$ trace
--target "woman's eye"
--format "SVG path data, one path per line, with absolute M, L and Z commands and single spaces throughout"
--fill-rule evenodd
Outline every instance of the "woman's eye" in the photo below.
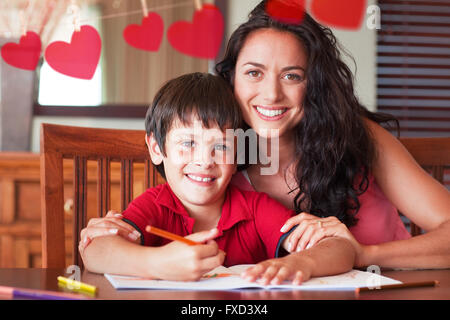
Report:
M 253 70 L 249 71 L 248 70 L 247 75 L 248 75 L 253 78 L 259 77 L 261 74 L 261 72 Z
M 303 77 L 297 74 L 295 74 L 289 73 L 291 74 L 286 74 L 284 77 L 285 79 L 295 81 L 299 81 L 303 80 Z

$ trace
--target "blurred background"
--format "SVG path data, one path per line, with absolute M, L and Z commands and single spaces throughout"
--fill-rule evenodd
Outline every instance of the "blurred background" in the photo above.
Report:
M 69 41 L 73 31 L 73 18 L 67 7 L 76 2 L 80 9 L 80 23 L 94 26 L 102 38 L 101 60 L 92 80 L 78 79 L 63 75 L 50 68 L 42 56 L 35 72 L 17 69 L 0 60 L 0 81 L 2 90 L 0 96 L 0 150 L 39 152 L 39 125 L 43 122 L 114 128 L 143 128 L 142 118 L 157 89 L 167 80 L 187 72 L 200 71 L 213 71 L 214 65 L 222 56 L 227 39 L 236 27 L 247 18 L 247 14 L 260 0 L 203 0 L 204 3 L 214 3 L 224 15 L 225 27 L 222 48 L 215 60 L 195 58 L 182 54 L 171 47 L 165 34 L 158 52 L 143 51 L 132 47 L 124 41 L 122 34 L 127 25 L 140 24 L 143 17 L 141 0 L 16 0 L 0 1 L 0 46 L 8 42 L 18 42 L 25 19 L 27 29 L 38 33 L 42 40 L 42 53 L 52 41 Z M 344 59 L 354 72 L 356 93 L 366 108 L 392 113 L 399 117 L 403 127 L 402 136 L 444 136 L 450 133 L 450 100 L 450 24 L 450 1 L 421 1 L 369 0 L 363 23 L 358 30 L 347 30 L 340 28 L 332 28 L 343 47 L 355 60 L 344 54 Z M 194 0 L 146 0 L 147 10 L 156 12 L 163 18 L 165 32 L 172 23 L 181 20 L 191 21 L 195 10 Z
M 0 266 L 40 266 L 40 249 L 39 132 L 41 123 L 124 129 L 144 129 L 144 117 L 147 108 L 158 88 L 167 80 L 188 72 L 213 72 L 215 63 L 221 59 L 228 38 L 238 25 L 246 20 L 248 13 L 260 0 L 201 0 L 218 6 L 224 18 L 225 30 L 220 51 L 215 59 L 194 58 L 176 51 L 167 40 L 167 30 L 172 23 L 182 20 L 191 21 L 195 10 L 195 0 L 145 0 L 148 11 L 158 13 L 164 21 L 164 36 L 159 50 L 155 52 L 139 50 L 127 44 L 121 34 L 129 24 L 140 24 L 143 17 L 143 1 L 137 0 L 0 0 L 0 47 L 11 42 L 18 43 L 24 29 L 40 34 L 43 54 L 48 45 L 54 41 L 69 41 L 74 30 L 71 6 L 76 5 L 80 8 L 80 25 L 92 25 L 99 33 L 102 40 L 101 58 L 92 80 L 83 80 L 63 75 L 50 68 L 42 55 L 36 70 L 28 71 L 13 67 L 0 58 Z M 331 27 L 345 51 L 342 56 L 355 75 L 355 91 L 361 102 L 370 110 L 377 110 L 393 114 L 401 121 L 401 136 L 450 136 L 450 0 L 367 0 L 363 23 L 357 30 L 348 30 L 336 27 Z M 69 190 L 66 199 L 68 216 L 71 209 Z M 450 179 L 448 173 L 445 178 L 447 186 Z M 135 188 L 138 194 L 143 188 Z
M 86 126 L 120 128 L 143 128 L 143 117 L 147 106 L 158 88 L 167 80 L 187 72 L 200 71 L 213 71 L 215 60 L 192 58 L 173 49 L 168 42 L 165 32 L 172 23 L 181 20 L 191 21 L 195 10 L 194 0 L 146 0 L 148 11 L 157 12 L 164 20 L 165 33 L 159 50 L 155 52 L 139 50 L 127 44 L 121 35 L 128 24 L 140 24 L 143 17 L 141 0 L 79 0 L 75 2 L 80 6 L 81 24 L 92 25 L 100 34 L 102 41 L 101 59 L 93 79 L 89 80 L 76 79 L 59 73 L 50 68 L 42 56 L 35 72 L 23 70 L 7 65 L 4 61 L 0 62 L 2 72 L 1 123 L 0 150 L 39 152 L 39 123 L 46 122 Z M 356 89 L 361 100 L 369 109 L 376 110 L 376 76 L 377 30 L 367 28 L 366 21 L 372 17 L 367 14 L 360 28 L 356 30 L 334 29 L 343 46 L 355 59 L 357 69 L 351 58 L 344 57 L 356 75 Z M 71 0 L 33 0 L 33 8 L 28 18 L 27 29 L 41 35 L 43 52 L 52 41 L 69 41 L 73 32 L 72 16 L 68 10 Z M 31 0 L 0 1 L 0 44 L 19 40 L 21 33 L 21 16 L 26 15 Z M 246 20 L 248 13 L 260 0 L 203 0 L 204 3 L 214 3 L 222 12 L 225 22 L 225 29 L 222 48 L 215 59 L 220 60 L 228 37 L 238 25 Z M 368 5 L 376 3 L 369 0 Z

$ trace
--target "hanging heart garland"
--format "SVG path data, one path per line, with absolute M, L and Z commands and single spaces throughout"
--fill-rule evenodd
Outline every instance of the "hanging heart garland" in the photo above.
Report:
M 284 23 L 295 24 L 300 24 L 304 18 L 305 10 L 305 0 L 269 0 L 266 5 L 266 11 L 271 17 Z
M 358 29 L 361 25 L 364 17 L 365 12 L 366 0 L 312 0 L 310 8 L 311 12 L 316 19 L 329 26 L 338 28 L 354 30 Z M 297 24 L 301 23 L 305 10 L 305 0 L 271 0 L 267 2 L 266 9 L 269 15 L 275 19 L 288 23 Z
M 29 30 L 27 33 L 20 38 L 19 44 L 13 43 L 6 43 L 1 49 L 1 55 L 6 63 L 20 69 L 29 70 L 34 70 L 38 64 L 41 52 L 41 40 L 38 34 Z
M 101 52 L 101 39 L 96 29 L 88 25 L 82 25 L 79 31 L 75 31 L 72 35 L 70 43 L 59 41 L 55 41 L 48 46 L 45 52 L 45 58 L 48 64 L 55 70 L 63 74 L 73 77 L 87 80 L 92 79 L 99 61 Z
M 143 18 L 141 25 L 135 24 L 131 24 L 126 27 L 123 32 L 123 36 L 126 42 L 131 46 L 138 49 L 149 51 L 158 51 L 163 38 L 164 30 L 164 24 L 163 20 L 160 15 L 154 12 L 152 12 L 148 14 L 148 16 Z
M 317 20 L 330 26 L 344 29 L 355 30 L 359 29 L 363 21 L 365 13 L 366 4 L 366 0 L 314 0 L 311 5 L 311 12 Z
M 195 57 L 200 58 L 214 59 L 217 55 L 220 49 L 224 30 L 224 19 L 219 9 L 215 6 L 211 4 L 204 4 L 202 8 L 194 12 L 193 21 L 179 21 L 172 24 L 169 28 L 167 34 L 168 40 L 172 47 L 178 51 L 184 54 Z
M 174 49 L 184 54 L 199 58 L 214 59 L 219 52 L 224 31 L 224 19 L 219 9 L 211 4 L 205 4 L 194 12 L 192 22 L 186 21 L 174 22 L 169 28 L 167 34 L 169 42 Z M 92 26 L 84 25 L 77 31 L 73 33 L 70 43 L 59 41 L 51 43 L 45 51 L 45 59 L 54 70 L 69 76 L 84 79 L 92 79 L 100 58 L 102 44 L 100 36 Z M 363 21 L 367 0 L 312 0 L 310 9 L 315 18 L 326 25 L 346 29 L 358 29 Z M 125 40 L 130 46 L 147 51 L 158 51 L 161 44 L 164 31 L 164 22 L 159 14 L 152 12 L 142 19 L 141 25 L 131 24 L 124 29 L 123 36 Z M 34 70 L 38 64 L 42 45 L 39 35 L 29 30 L 20 40 L 18 44 L 13 42 L 5 44 L 1 49 L 1 55 L 6 63 L 18 68 L 26 70 Z M 266 8 L 267 12 L 274 18 L 289 23 L 301 23 L 305 12 L 305 0 L 268 0 Z

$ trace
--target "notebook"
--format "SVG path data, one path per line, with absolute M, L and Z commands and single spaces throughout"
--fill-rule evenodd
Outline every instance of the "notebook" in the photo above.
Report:
M 156 280 L 138 277 L 107 274 L 105 276 L 114 288 L 119 290 L 144 289 L 190 290 L 228 290 L 252 288 L 269 289 L 323 290 L 354 290 L 361 287 L 371 287 L 375 288 L 379 286 L 391 284 L 400 284 L 401 282 L 378 274 L 364 271 L 354 270 L 338 275 L 312 278 L 299 285 L 293 285 L 289 280 L 279 285 L 262 285 L 256 282 L 250 282 L 240 277 L 240 273 L 252 265 L 237 265 L 228 268 L 221 266 L 207 273 L 198 281 L 178 281 Z

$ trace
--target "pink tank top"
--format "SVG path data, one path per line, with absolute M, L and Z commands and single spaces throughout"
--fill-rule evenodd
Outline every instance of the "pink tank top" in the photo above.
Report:
M 349 229 L 357 241 L 362 244 L 367 245 L 377 244 L 397 240 L 409 239 L 411 236 L 400 218 L 397 210 L 385 196 L 375 181 L 373 176 L 369 177 L 369 186 L 365 193 L 359 196 L 360 208 L 356 216 L 358 220 L 357 224 Z M 255 191 L 251 183 L 245 170 L 236 173 L 231 180 L 232 184 L 243 190 Z

